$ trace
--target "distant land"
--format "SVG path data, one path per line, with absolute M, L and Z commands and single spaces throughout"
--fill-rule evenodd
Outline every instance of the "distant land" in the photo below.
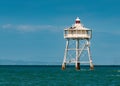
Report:
M 36 61 L 30 61 L 16 60 L 13 61 L 13 60 L 0 59 L 0 65 L 61 65 L 63 63 L 59 62 L 50 62 Z M 120 65 L 110 64 L 104 65 L 106 64 L 93 64 L 96 66 L 120 66 Z M 70 66 L 69 64 L 68 66 Z M 89 66 L 88 64 L 87 66 Z M 71 65 L 72 65 L 72 64 L 71 63 Z M 74 65 L 73 64 L 73 66 L 74 66 Z M 81 64 L 81 66 L 82 66 L 82 65 Z
M 49 62 L 35 61 L 30 61 L 16 60 L 13 61 L 13 60 L 0 59 L 0 65 L 60 65 L 62 63 L 58 62 Z

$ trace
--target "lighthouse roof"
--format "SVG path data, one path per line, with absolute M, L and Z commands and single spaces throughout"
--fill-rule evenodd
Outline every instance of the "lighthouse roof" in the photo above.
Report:
M 79 16 L 78 18 L 77 16 L 76 21 L 80 21 Z
M 70 29 L 73 30 L 71 29 L 76 30 L 91 30 L 88 28 L 84 27 L 84 25 L 80 23 L 80 20 L 78 16 L 75 21 L 75 24 L 74 24 L 70 27 L 66 29 Z
M 87 28 L 83 26 L 84 25 L 80 23 L 80 20 L 78 16 L 75 21 L 75 24 L 71 25 L 73 26 L 68 29 L 70 29 L 83 30 L 91 30 Z

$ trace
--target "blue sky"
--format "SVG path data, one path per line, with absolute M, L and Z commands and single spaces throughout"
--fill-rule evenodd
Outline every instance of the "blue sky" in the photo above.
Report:
M 30 61 L 37 61 L 53 64 L 59 63 L 58 64 L 62 63 L 63 58 L 64 54 L 65 42 L 66 42 L 63 37 L 63 31 L 65 27 L 69 27 L 73 24 L 76 17 L 79 16 L 81 20 L 85 27 L 91 28 L 93 31 L 93 37 L 91 40 L 91 49 L 93 61 L 94 64 L 119 65 L 118 64 L 120 65 L 120 23 L 120 4 L 119 6 L 120 1 L 118 0 L 0 0 L 0 60 L 21 61 L 29 62 Z M 5 64 L 4 61 L 3 64 Z

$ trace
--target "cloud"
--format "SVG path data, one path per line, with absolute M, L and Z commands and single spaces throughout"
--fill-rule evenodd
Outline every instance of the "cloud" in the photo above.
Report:
M 1 28 L 12 28 L 12 25 L 10 24 L 6 24 L 1 26 L 3 27 Z
M 15 30 L 25 32 L 30 32 L 44 30 L 55 31 L 56 33 L 56 31 L 60 32 L 58 31 L 63 30 L 63 27 L 50 25 L 24 25 L 22 24 L 18 25 L 6 24 L 1 26 L 3 30 L 4 29 Z
M 104 30 L 105 31 L 102 30 L 100 31 L 94 31 L 94 33 L 101 34 L 102 33 L 106 35 L 109 34 L 110 35 L 119 36 L 120 34 L 120 30 L 106 30 L 108 31 Z
M 64 30 L 65 26 L 61 26 L 47 25 L 36 25 L 22 24 L 17 25 L 11 24 L 5 24 L 0 27 L 3 29 L 10 30 L 14 30 L 22 32 L 30 32 L 41 31 L 45 30 L 55 32 L 60 32 Z M 114 35 L 120 35 L 120 30 L 116 29 L 116 30 L 111 29 L 109 30 L 103 29 L 105 30 L 101 29 L 103 30 L 94 30 L 94 33 L 104 33 Z

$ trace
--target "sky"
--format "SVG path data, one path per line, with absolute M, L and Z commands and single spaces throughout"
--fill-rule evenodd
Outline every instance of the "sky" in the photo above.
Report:
M 91 41 L 91 50 L 93 62 L 93 64 L 98 65 L 120 65 L 120 4 L 119 6 L 120 0 L 0 0 L 0 64 L 18 64 L 16 63 L 23 64 L 62 64 L 62 62 L 64 54 L 65 45 L 66 41 L 63 36 L 63 32 L 66 27 L 70 27 L 74 22 L 77 16 L 80 18 L 82 23 L 86 27 L 92 29 L 93 33 Z

